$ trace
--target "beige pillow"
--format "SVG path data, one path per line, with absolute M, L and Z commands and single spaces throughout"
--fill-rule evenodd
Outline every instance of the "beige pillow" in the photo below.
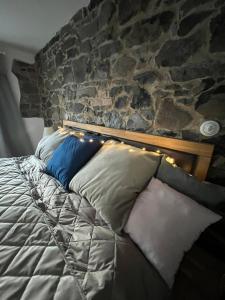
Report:
M 42 138 L 40 142 L 39 142 L 35 152 L 35 156 L 43 161 L 47 164 L 48 161 L 51 157 L 54 151 L 64 140 L 70 134 L 69 131 L 62 129 L 60 129 L 50 135 Z
M 99 213 L 104 220 L 111 225 L 112 229 L 118 233 L 120 233 L 126 223 L 134 202 L 138 194 L 145 188 L 149 181 L 155 173 L 160 161 L 160 155 L 152 152 L 144 151 L 138 148 L 112 141 L 108 141 L 86 165 L 74 176 L 69 185 L 70 189 L 86 198 Z

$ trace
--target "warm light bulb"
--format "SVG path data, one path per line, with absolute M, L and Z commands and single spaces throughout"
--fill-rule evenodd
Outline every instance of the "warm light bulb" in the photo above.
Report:
M 84 133 L 82 132 L 79 133 L 80 136 L 84 136 Z
M 147 151 L 146 150 L 145 146 L 144 148 L 142 148 L 143 151 Z
M 161 154 L 161 151 L 159 150 L 157 150 L 156 153 Z
M 101 144 L 104 144 L 106 142 L 103 140 L 101 140 Z
M 168 157 L 166 159 L 167 162 L 173 165 L 175 162 L 174 158 Z

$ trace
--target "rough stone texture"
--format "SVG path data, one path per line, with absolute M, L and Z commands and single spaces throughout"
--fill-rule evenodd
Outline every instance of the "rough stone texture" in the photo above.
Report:
M 127 123 L 127 128 L 128 130 L 145 131 L 149 129 L 150 125 L 150 123 L 145 120 L 140 114 L 136 113 L 135 113 L 131 115 Z
M 118 59 L 113 67 L 113 75 L 116 76 L 120 77 L 127 76 L 133 71 L 136 64 L 136 62 L 134 58 L 124 55 Z
M 118 109 L 121 109 L 126 107 L 128 103 L 128 97 L 126 96 L 120 96 L 122 97 L 118 97 L 115 103 L 115 107 Z
M 212 37 L 210 43 L 210 48 L 211 52 L 224 52 L 225 50 L 225 7 L 224 7 L 221 12 L 221 13 L 216 16 L 211 22 L 210 27 Z
M 204 5 L 209 6 L 209 2 L 214 2 L 211 0 L 186 0 L 182 6 L 181 7 L 181 12 L 185 15 L 191 11 L 192 10 L 196 10 L 196 8 L 199 9 L 199 6 Z
M 215 78 L 217 78 L 225 76 L 225 61 L 214 60 L 210 60 L 208 61 L 204 60 L 204 61 L 193 63 L 189 63 L 184 66 L 177 68 L 171 68 L 170 72 L 172 80 L 176 81 L 177 82 L 189 81 L 193 79 L 203 78 L 206 77 L 211 76 Z
M 167 11 L 158 14 L 151 17 L 135 23 L 132 27 L 126 28 L 126 29 L 122 31 L 121 36 L 125 40 L 126 46 L 131 47 L 136 45 L 140 45 L 148 40 L 152 42 L 157 40 L 161 34 L 167 32 L 172 22 L 173 16 L 174 16 L 173 12 Z
M 141 6 L 140 4 L 141 1 L 123 0 L 120 0 L 119 3 L 119 8 L 118 6 L 119 12 L 119 20 L 120 24 L 123 24 L 127 22 L 132 16 L 136 15 Z
M 130 106 L 134 109 L 136 109 L 150 107 L 151 103 L 151 98 L 149 94 L 148 94 L 146 90 L 141 88 L 136 91 L 131 102 Z
M 31 65 L 15 60 L 13 62 L 12 71 L 17 77 L 18 79 L 21 93 L 20 104 L 20 110 L 22 117 L 26 118 L 27 117 L 42 117 L 42 113 L 40 97 L 39 96 L 37 76 L 36 67 L 35 65 Z
M 176 40 L 172 40 L 168 41 L 164 44 L 157 57 L 156 56 L 156 61 L 159 66 L 171 66 L 169 67 L 176 66 L 180 66 L 186 62 L 191 56 L 195 54 L 202 45 L 202 37 L 199 33 L 195 33 L 195 34 L 187 38 L 180 39 Z
M 218 87 L 202 93 L 199 97 L 198 100 L 195 105 L 196 110 L 206 118 L 206 119 L 211 118 L 221 122 L 225 119 L 225 103 L 224 99 L 225 89 L 225 85 L 222 85 Z
M 174 105 L 172 100 L 167 99 L 162 102 L 162 103 L 157 114 L 156 121 L 156 126 L 171 130 L 179 130 L 183 129 L 191 122 L 192 118 L 190 114 L 175 105 Z
M 204 120 L 213 119 L 219 121 L 221 126 L 221 131 L 216 139 L 206 139 L 216 144 L 216 150 L 212 168 L 212 178 L 216 181 L 216 170 L 221 175 L 221 169 L 225 170 L 223 161 L 225 143 L 224 139 L 225 119 L 224 113 L 225 85 L 225 31 L 224 24 L 225 16 L 224 1 L 218 0 L 182 0 L 178 1 L 134 0 L 92 0 L 88 8 L 81 9 L 36 56 L 40 102 L 37 97 L 24 97 L 22 111 L 28 115 L 41 107 L 46 124 L 57 126 L 63 118 L 89 123 L 93 123 L 118 128 L 143 131 L 154 134 L 200 141 L 205 139 L 199 132 L 199 127 Z M 21 83 L 22 94 L 31 88 Z
M 138 74 L 134 76 L 134 80 L 138 81 L 139 83 L 143 85 L 146 84 L 150 83 L 151 84 L 155 82 L 158 77 L 156 73 L 153 71 L 145 71 L 145 72 Z
M 213 11 L 211 10 L 207 11 L 204 11 L 196 13 L 194 13 L 188 16 L 182 20 L 179 27 L 178 34 L 181 36 L 183 36 L 187 34 L 197 25 L 211 15 Z
M 197 110 L 197 111 L 205 117 L 205 119 L 212 119 L 223 122 L 223 121 L 225 118 L 225 106 L 224 95 L 220 97 L 215 97 L 210 101 L 199 106 Z

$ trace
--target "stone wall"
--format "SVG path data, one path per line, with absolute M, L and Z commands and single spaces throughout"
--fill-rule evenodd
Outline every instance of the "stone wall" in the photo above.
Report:
M 19 83 L 20 89 L 20 109 L 22 117 L 26 118 L 29 117 L 29 118 L 34 117 L 42 117 L 42 104 L 40 100 L 38 86 L 38 80 L 36 66 L 16 60 L 14 60 L 12 66 L 12 71 L 17 77 Z
M 212 119 L 218 121 L 221 126 L 220 134 L 211 141 L 216 143 L 216 152 L 210 174 L 211 179 L 217 178 L 217 182 L 224 182 L 225 174 L 225 66 L 225 9 L 224 0 L 93 0 L 88 7 L 81 9 L 55 36 L 36 57 L 36 61 L 39 74 L 39 89 L 43 114 L 47 126 L 60 124 L 61 120 L 65 118 L 76 121 L 104 125 L 108 127 L 120 128 L 154 134 L 199 141 L 205 138 L 199 134 L 200 124 L 205 120 Z

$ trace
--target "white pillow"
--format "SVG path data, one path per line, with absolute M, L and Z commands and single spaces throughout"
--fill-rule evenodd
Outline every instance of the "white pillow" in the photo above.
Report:
M 147 258 L 155 267 L 171 289 L 174 282 L 175 275 L 178 269 L 185 252 L 189 250 L 193 244 L 204 230 L 210 225 L 220 220 L 222 218 L 208 209 L 200 205 L 190 198 L 178 192 L 157 179 L 152 178 L 148 186 L 138 197 L 130 214 L 125 230 L 139 247 Z
M 69 132 L 63 129 L 60 129 L 48 136 L 43 137 L 38 144 L 35 152 L 35 156 L 40 159 L 46 163 L 48 162 L 54 151 L 64 140 L 69 134 Z

